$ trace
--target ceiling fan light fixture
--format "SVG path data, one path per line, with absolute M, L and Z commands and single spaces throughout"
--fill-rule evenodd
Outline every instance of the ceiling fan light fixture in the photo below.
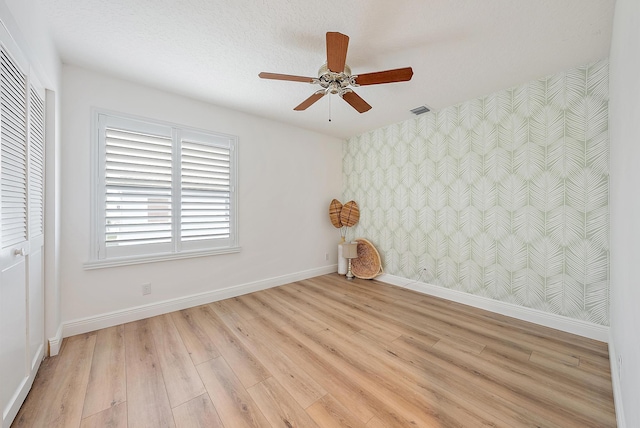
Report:
M 327 93 L 334 94 L 341 94 L 348 86 L 352 84 L 352 80 L 351 70 L 349 66 L 345 64 L 343 72 L 338 73 L 331 71 L 328 67 L 327 62 L 320 67 L 318 71 L 318 78 L 313 81 L 325 89 Z

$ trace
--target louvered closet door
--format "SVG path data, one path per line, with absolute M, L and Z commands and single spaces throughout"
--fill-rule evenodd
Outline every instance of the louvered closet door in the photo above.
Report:
M 28 343 L 29 349 L 28 358 L 29 368 L 32 372 L 36 371 L 43 357 L 45 340 L 44 331 L 44 154 L 45 128 L 44 91 L 39 85 L 31 84 L 29 90 L 28 152 L 28 181 L 29 221 L 28 226 L 29 246 L 30 250 L 28 256 Z
M 42 249 L 43 245 L 44 109 L 43 96 L 34 87 L 30 88 L 27 76 L 18 64 L 3 47 L 0 51 L 0 176 L 1 187 L 0 208 L 0 402 L 2 413 L 2 427 L 8 427 L 17 413 L 29 390 L 43 356 L 44 334 L 43 282 L 42 278 L 43 262 Z M 34 99 L 29 102 L 29 93 Z

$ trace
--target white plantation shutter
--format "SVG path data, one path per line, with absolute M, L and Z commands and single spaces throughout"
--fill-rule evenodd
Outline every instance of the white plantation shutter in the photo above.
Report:
M 208 251 L 235 247 L 234 144 L 233 138 L 191 130 L 149 121 L 97 113 L 98 153 L 98 173 L 95 205 L 96 209 L 94 236 L 98 243 L 93 260 L 125 259 L 129 260 L 159 258 L 172 254 Z
M 1 175 L 1 213 L 2 249 L 27 240 L 27 151 L 26 122 L 27 118 L 26 101 L 27 97 L 26 88 L 26 77 L 16 66 L 12 59 L 2 49 L 0 58 L 2 72 L 0 80 L 1 100 L 1 163 L 0 167 Z
M 181 181 L 181 207 L 180 212 L 181 240 L 184 246 L 188 242 L 214 240 L 221 242 L 212 242 L 206 245 L 223 245 L 224 240 L 229 240 L 231 236 L 231 194 L 232 190 L 231 177 L 231 148 L 228 141 L 214 142 L 207 142 L 193 138 L 182 138 L 181 143 L 181 157 L 180 161 Z
M 33 237 L 44 234 L 44 141 L 45 137 L 44 128 L 44 101 L 32 86 L 30 92 L 29 149 L 30 147 L 29 166 L 29 198 L 30 220 L 30 236 Z

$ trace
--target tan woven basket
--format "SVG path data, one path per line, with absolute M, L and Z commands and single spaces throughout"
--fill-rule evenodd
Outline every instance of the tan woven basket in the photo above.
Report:
M 355 225 L 359 220 L 359 216 L 360 214 L 358 204 L 354 201 L 349 201 L 343 205 L 342 209 L 340 213 L 340 220 L 343 226 L 351 227 Z
M 340 214 L 342 210 L 343 206 L 341 202 L 336 199 L 333 199 L 330 204 L 329 210 L 329 214 L 332 225 L 337 228 L 341 228 L 343 226 L 340 219 Z
M 361 279 L 372 279 L 383 273 L 380 256 L 378 252 L 371 242 L 364 238 L 355 239 L 358 243 L 357 249 L 358 257 L 351 260 L 351 269 L 354 276 Z

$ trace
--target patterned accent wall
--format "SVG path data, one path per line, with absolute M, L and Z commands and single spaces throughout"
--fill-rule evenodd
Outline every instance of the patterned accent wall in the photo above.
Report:
M 381 254 L 386 273 L 548 312 L 604 325 L 609 323 L 609 223 L 608 200 L 609 172 L 608 105 L 608 60 L 602 61 L 548 77 L 351 138 L 344 143 L 343 164 L 344 184 L 343 201 L 356 200 L 362 210 L 359 224 L 350 230 L 348 238 L 365 237 L 374 243 Z

